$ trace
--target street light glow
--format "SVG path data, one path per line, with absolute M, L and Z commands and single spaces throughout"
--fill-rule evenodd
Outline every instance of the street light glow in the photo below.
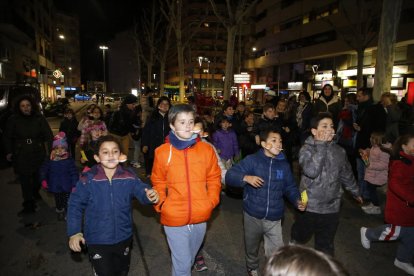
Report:
M 257 49 L 256 47 L 252 47 L 252 51 L 254 52 L 258 50 Z
M 65 36 L 62 34 L 61 35 L 60 33 L 59 38 L 63 40 L 65 39 Z
M 71 71 L 72 69 L 72 67 L 67 68 Z
M 107 50 L 110 48 L 106 47 L 108 46 L 103 45 L 99 46 L 99 49 L 103 50 Z

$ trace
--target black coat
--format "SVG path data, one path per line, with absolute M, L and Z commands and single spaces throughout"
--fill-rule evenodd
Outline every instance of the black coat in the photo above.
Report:
M 17 174 L 30 174 L 39 170 L 40 167 L 47 156 L 46 147 L 47 144 L 50 150 L 53 134 L 45 118 L 40 114 L 35 114 L 30 116 L 26 116 L 21 114 L 16 114 L 11 116 L 7 124 L 4 139 L 5 146 L 7 154 L 12 153 L 12 161 L 14 169 Z
M 154 158 L 154 153 L 156 148 L 161 145 L 165 142 L 165 138 L 170 131 L 170 127 L 168 121 L 168 113 L 164 116 L 161 115 L 157 109 L 152 114 L 147 120 L 142 133 L 141 147 L 148 146 L 148 151 L 147 153 L 149 158 Z

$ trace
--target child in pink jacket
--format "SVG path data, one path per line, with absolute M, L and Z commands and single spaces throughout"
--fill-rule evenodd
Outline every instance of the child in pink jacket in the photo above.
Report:
M 378 186 L 381 186 L 387 183 L 388 175 L 388 170 L 391 147 L 390 143 L 383 143 L 385 137 L 383 133 L 375 132 L 371 134 L 370 140 L 372 147 L 365 150 L 361 150 L 360 154 L 368 156 L 368 160 L 366 169 L 364 179 L 367 183 L 367 188 L 370 195 L 371 203 L 365 206 L 361 206 L 363 211 L 368 214 L 381 214 L 380 203 L 378 198 L 377 189 Z

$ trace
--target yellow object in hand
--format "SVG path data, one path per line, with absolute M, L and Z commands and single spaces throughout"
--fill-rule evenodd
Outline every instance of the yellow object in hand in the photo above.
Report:
M 301 195 L 301 199 L 304 204 L 306 204 L 308 201 L 308 196 L 306 190 L 305 190 L 303 191 L 302 191 Z
M 85 159 L 83 160 L 88 161 L 88 157 L 87 159 L 85 152 L 82 150 L 80 151 L 82 159 Z

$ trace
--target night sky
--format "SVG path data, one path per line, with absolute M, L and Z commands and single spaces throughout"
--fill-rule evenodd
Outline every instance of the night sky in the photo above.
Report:
M 102 51 L 98 49 L 100 45 L 107 43 L 113 38 L 116 33 L 124 30 L 131 26 L 135 17 L 139 16 L 144 5 L 151 3 L 151 0 L 141 1 L 143 0 L 107 0 L 103 1 L 93 0 L 55 0 L 55 4 L 57 9 L 70 15 L 79 15 L 80 31 L 81 63 L 82 84 L 89 80 L 103 80 L 102 59 Z

